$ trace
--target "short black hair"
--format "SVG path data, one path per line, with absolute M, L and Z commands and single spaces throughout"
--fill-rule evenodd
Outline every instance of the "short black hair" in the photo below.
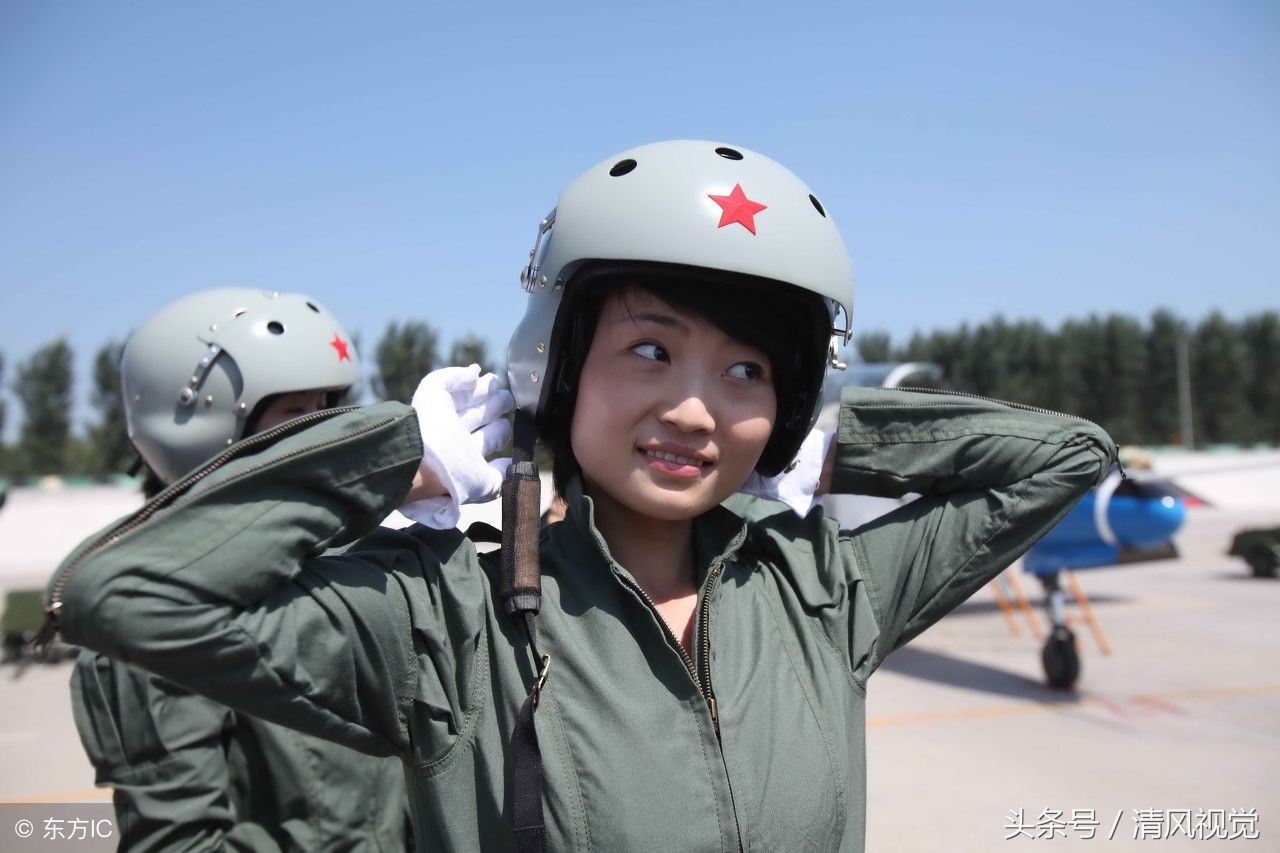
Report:
M 602 306 L 614 294 L 635 290 L 647 292 L 669 305 L 698 315 L 731 337 L 761 349 L 769 358 L 777 404 L 777 420 L 756 470 L 768 476 L 778 473 L 794 457 L 821 389 L 832 318 L 826 300 L 811 291 L 773 280 L 715 270 L 655 263 L 593 262 L 578 269 L 567 283 L 553 334 L 551 395 L 538 428 L 551 459 L 554 485 L 562 495 L 569 479 L 580 471 L 571 446 L 571 426 L 582 366 L 593 339 Z

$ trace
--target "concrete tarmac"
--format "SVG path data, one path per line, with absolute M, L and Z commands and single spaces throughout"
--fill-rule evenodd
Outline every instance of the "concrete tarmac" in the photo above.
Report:
M 869 683 L 868 851 L 976 851 L 1034 849 L 1195 850 L 1217 843 L 1216 810 L 1223 810 L 1228 835 L 1259 850 L 1280 850 L 1280 655 L 1276 654 L 1275 625 L 1280 606 L 1280 581 L 1253 579 L 1242 561 L 1224 555 L 1233 532 L 1245 526 L 1280 525 L 1280 510 L 1249 512 L 1193 509 L 1179 538 L 1181 559 L 1077 573 L 1113 651 L 1103 656 L 1086 627 L 1075 619 L 1084 665 L 1077 691 L 1068 694 L 1044 686 L 1038 645 L 1021 623 L 1022 636 L 1012 636 L 989 591 L 984 591 L 890 658 Z M 1023 578 L 1023 588 L 1038 601 L 1036 582 Z
M 1242 562 L 1224 555 L 1232 533 L 1243 526 L 1280 524 L 1280 510 L 1193 509 L 1178 539 L 1182 558 L 1078 574 L 1114 651 L 1102 657 L 1088 631 L 1078 624 L 1084 668 L 1077 692 L 1065 693 L 1044 687 L 1037 644 L 1022 623 L 1020 636 L 1013 636 L 987 590 L 890 658 L 870 683 L 868 716 L 868 851 L 963 851 L 1071 849 L 1190 851 L 1228 842 L 1200 839 L 1207 834 L 1231 835 L 1258 850 L 1280 850 L 1280 663 L 1274 629 L 1280 608 L 1280 581 L 1253 579 Z M 110 798 L 95 787 L 72 722 L 66 689 L 71 664 L 0 668 L 0 801 L 85 802 Z M 1023 578 L 1023 588 L 1039 602 L 1034 580 Z

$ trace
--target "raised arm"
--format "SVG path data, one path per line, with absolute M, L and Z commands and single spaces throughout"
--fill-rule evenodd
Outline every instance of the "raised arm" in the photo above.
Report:
M 55 573 L 49 587 L 48 608 L 55 625 L 67 640 L 137 666 L 238 709 L 374 754 L 406 753 L 410 747 L 405 720 L 418 670 L 410 623 L 409 586 L 439 566 L 428 542 L 401 533 L 397 548 L 365 549 L 338 556 L 318 556 L 367 532 L 403 500 L 423 455 L 417 422 L 408 407 L 391 403 L 309 416 L 241 442 L 116 525 L 82 544 Z
M 862 527 L 841 534 L 841 548 L 851 555 L 851 568 L 865 580 L 878 634 L 863 664 L 874 670 L 888 653 L 923 631 L 1014 561 L 1059 521 L 1089 489 L 1101 482 L 1115 461 L 1116 447 L 1099 426 L 1073 417 L 970 396 L 880 389 L 847 389 L 843 394 L 838 431 L 831 456 L 830 489 L 835 493 L 896 497 L 918 492 L 922 497 Z

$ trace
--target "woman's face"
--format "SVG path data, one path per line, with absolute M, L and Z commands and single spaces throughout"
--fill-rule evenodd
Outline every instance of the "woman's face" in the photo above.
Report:
M 647 517 L 668 520 L 691 519 L 721 502 L 744 483 L 758 461 L 772 432 L 777 407 L 770 362 L 762 350 L 732 338 L 699 316 L 671 306 L 644 290 L 619 291 L 605 301 L 583 366 L 571 429 L 571 445 L 592 498 Z

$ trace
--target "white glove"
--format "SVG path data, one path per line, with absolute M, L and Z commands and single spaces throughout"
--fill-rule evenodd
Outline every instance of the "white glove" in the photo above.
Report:
M 419 422 L 424 448 L 422 466 L 437 477 L 448 494 L 407 504 L 399 509 L 406 517 L 435 529 L 449 529 L 459 522 L 461 504 L 491 500 L 498 495 L 510 458 L 487 461 L 486 457 L 503 447 L 511 438 L 511 425 L 501 416 L 514 408 L 514 399 L 494 374 L 481 374 L 480 366 L 474 364 L 467 367 L 447 367 L 431 372 L 420 383 L 411 401 Z
M 834 433 L 824 433 L 814 428 L 806 437 L 794 461 L 781 474 L 767 478 L 754 471 L 739 491 L 748 494 L 780 501 L 786 504 L 800 517 L 806 516 L 812 505 L 824 464 Z

